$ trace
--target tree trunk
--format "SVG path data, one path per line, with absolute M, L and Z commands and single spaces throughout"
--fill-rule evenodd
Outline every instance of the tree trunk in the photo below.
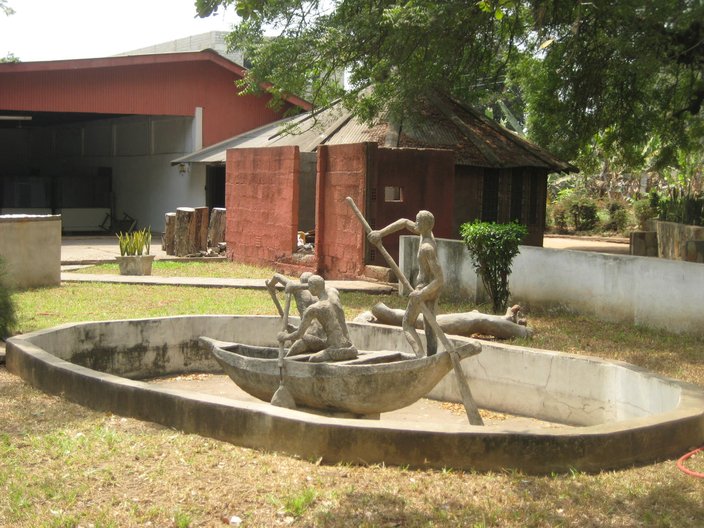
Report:
M 213 208 L 210 218 L 210 223 L 208 231 L 208 247 L 218 247 L 218 243 L 225 242 L 226 214 L 226 208 Z
M 195 236 L 194 247 L 197 252 L 201 251 L 205 252 L 208 248 L 208 233 L 209 207 L 197 207 L 195 210 Z
M 175 233 L 174 254 L 179 257 L 190 255 L 195 253 L 195 209 L 188 207 L 179 207 L 176 212 Z
M 165 229 L 162 241 L 162 248 L 167 255 L 174 255 L 175 234 L 176 218 L 176 212 L 170 212 L 165 214 Z
M 530 337 L 533 331 L 524 325 L 524 321 L 518 319 L 518 313 L 521 308 L 517 305 L 508 309 L 507 314 L 502 316 L 481 313 L 477 311 L 451 314 L 442 314 L 436 316 L 437 323 L 446 334 L 456 335 L 469 337 L 475 334 L 490 335 L 502 339 Z M 371 309 L 377 323 L 397 326 L 401 326 L 405 311 L 400 309 L 392 309 L 382 303 L 378 303 Z M 415 322 L 416 328 L 422 329 L 424 325 L 421 316 Z

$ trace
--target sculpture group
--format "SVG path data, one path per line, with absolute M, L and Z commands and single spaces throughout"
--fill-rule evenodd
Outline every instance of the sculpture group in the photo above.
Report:
M 347 201 L 367 233 L 367 240 L 377 248 L 409 293 L 406 310 L 392 310 L 378 304 L 373 311 L 377 321 L 399 324 L 413 354 L 394 351 L 359 351 L 352 342 L 338 290 L 327 285 L 321 276 L 305 272 L 297 282 L 277 273 L 265 283 L 284 322 L 277 336 L 278 348 L 229 343 L 202 338 L 231 378 L 244 390 L 275 405 L 292 408 L 300 406 L 361 415 L 373 415 L 405 406 L 424 396 L 449 370 L 453 370 L 469 421 L 473 426 L 483 424 L 460 363 L 461 359 L 480 353 L 482 347 L 475 341 L 464 341 L 457 347 L 446 337 L 447 316 L 436 317 L 437 303 L 445 282 L 433 234 L 434 218 L 429 211 L 420 211 L 414 220 L 402 218 L 379 230 L 372 230 L 352 200 Z M 421 237 L 417 255 L 419 272 L 414 288 L 383 247 L 383 238 L 400 230 L 406 230 Z M 496 326 L 512 325 L 528 332 L 516 309 L 492 323 Z M 297 326 L 288 323 L 291 301 L 295 301 L 300 318 Z M 467 314 L 454 314 L 461 320 L 479 320 L 474 311 Z M 277 295 L 280 286 L 287 297 L 283 309 Z M 425 343 L 418 332 L 419 327 L 425 330 Z M 438 342 L 443 346 L 438 352 Z

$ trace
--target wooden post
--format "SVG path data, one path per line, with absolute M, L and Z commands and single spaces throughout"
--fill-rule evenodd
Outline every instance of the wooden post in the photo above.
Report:
M 164 234 L 162 240 L 162 248 L 167 255 L 174 255 L 176 216 L 176 212 L 170 212 L 165 214 L 165 229 Z
M 209 207 L 197 207 L 195 210 L 195 233 L 194 248 L 197 252 L 200 251 L 205 252 L 208 248 L 209 211 Z
M 212 212 L 211 212 L 207 238 L 208 247 L 218 247 L 218 243 L 225 242 L 226 214 L 226 208 L 213 208 Z
M 195 209 L 188 207 L 178 207 L 176 213 L 174 255 L 181 257 L 189 255 L 195 252 L 194 244 L 195 240 Z

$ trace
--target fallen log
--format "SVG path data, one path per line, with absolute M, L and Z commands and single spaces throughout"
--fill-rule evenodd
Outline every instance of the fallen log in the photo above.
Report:
M 444 332 L 448 334 L 470 337 L 475 334 L 488 335 L 503 339 L 532 337 L 533 330 L 527 327 L 525 320 L 519 318 L 520 306 L 516 305 L 507 310 L 506 315 L 495 315 L 482 313 L 476 310 L 469 312 L 446 314 L 441 314 L 436 316 L 437 323 Z M 383 303 L 377 303 L 372 309 L 371 313 L 374 319 L 369 322 L 397 326 L 401 326 L 405 311 L 401 309 L 391 309 Z M 419 316 L 415 323 L 415 328 L 424 329 L 423 317 Z

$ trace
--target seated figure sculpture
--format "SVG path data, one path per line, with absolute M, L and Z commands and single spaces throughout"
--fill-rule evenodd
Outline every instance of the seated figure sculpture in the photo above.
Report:
M 279 312 L 283 317 L 283 311 L 276 297 L 276 284 L 282 284 L 287 292 L 291 293 L 295 301 L 300 318 L 302 319 L 306 309 L 318 301 L 317 297 L 311 294 L 307 287 L 308 281 L 314 274 L 310 272 L 303 272 L 300 277 L 300 281 L 296 287 L 296 283 L 283 275 L 277 273 L 273 275 L 271 279 L 265 282 L 266 286 L 270 293 L 276 305 Z M 323 350 L 326 346 L 325 333 L 317 320 L 314 320 L 303 336 L 294 343 L 289 352 L 290 356 L 317 352 Z M 295 326 L 288 324 L 287 331 L 292 332 L 296 330 Z M 288 285 L 293 285 L 287 291 Z
M 305 289 L 319 299 L 305 309 L 299 327 L 292 332 L 282 331 L 277 336 L 279 342 L 294 341 L 287 355 L 292 356 L 309 352 L 305 342 L 306 332 L 315 322 L 319 324 L 324 334 L 322 340 L 322 348 L 308 359 L 312 362 L 339 361 L 353 359 L 358 356 L 358 352 L 351 342 L 337 288 L 326 287 L 324 279 L 317 275 L 311 275 L 306 283 L 297 284 L 289 282 L 285 289 L 286 293 L 291 293 Z

